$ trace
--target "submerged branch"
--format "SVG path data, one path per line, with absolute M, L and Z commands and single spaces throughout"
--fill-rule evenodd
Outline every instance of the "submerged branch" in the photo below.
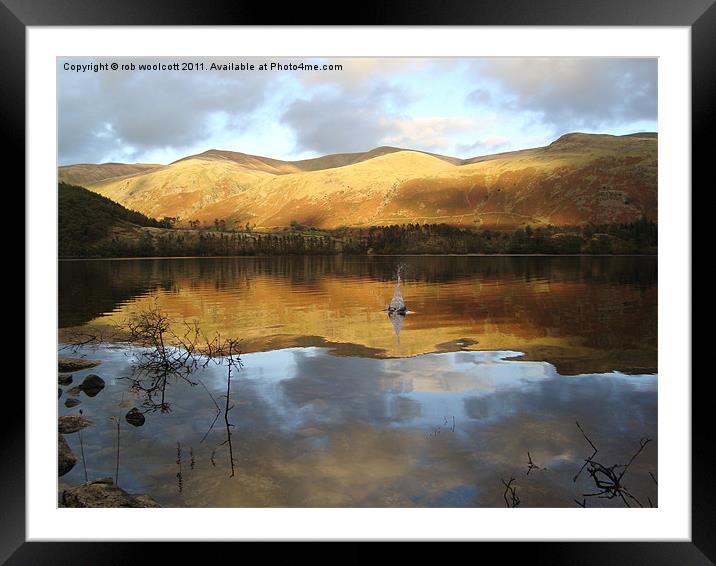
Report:
M 585 459 L 585 463 L 574 478 L 574 482 L 585 468 L 592 479 L 597 490 L 595 492 L 582 494 L 584 498 L 589 497 L 595 497 L 605 499 L 620 498 L 626 507 L 631 507 L 630 503 L 636 503 L 639 507 L 643 507 L 641 501 L 623 484 L 623 478 L 631 465 L 652 439 L 644 438 L 640 440 L 638 448 L 626 464 L 616 464 L 608 466 L 594 459 L 599 450 L 577 422 L 577 426 L 594 451 L 592 455 Z

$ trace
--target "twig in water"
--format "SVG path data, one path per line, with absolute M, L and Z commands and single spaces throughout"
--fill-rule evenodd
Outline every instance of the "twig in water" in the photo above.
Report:
M 221 413 L 221 411 L 217 411 L 217 412 L 214 419 L 209 428 L 204 435 L 200 441 L 200 443 L 203 443 L 211 431 L 214 427 Z
M 587 459 L 577 475 L 574 481 L 586 466 L 589 474 L 598 490 L 593 493 L 582 494 L 586 497 L 594 497 L 610 499 L 618 497 L 622 500 L 626 507 L 631 507 L 630 501 L 635 502 L 639 507 L 643 507 L 642 503 L 627 488 L 623 483 L 623 478 L 630 466 L 652 439 L 644 438 L 640 440 L 639 447 L 626 464 L 615 464 L 611 466 L 607 466 L 593 459 L 599 450 L 585 433 L 577 421 L 577 425 L 585 438 L 594 449 L 594 453 Z
M 516 487 L 512 485 L 516 478 L 511 477 L 509 481 L 501 480 L 505 488 L 503 495 L 503 497 L 506 503 L 507 507 L 515 508 L 519 506 L 521 501 L 517 494 Z M 510 497 L 508 498 L 508 493 Z
M 99 330 L 93 333 L 82 330 L 66 331 L 63 341 L 67 343 L 57 351 L 69 349 L 76 353 L 84 346 L 92 345 L 97 346 L 103 343 L 114 341 L 116 337 L 114 333 L 110 331 Z M 85 353 L 80 357 L 86 357 Z
M 228 413 L 234 406 L 230 405 L 231 383 L 232 371 L 233 367 L 241 368 L 242 366 L 238 350 L 234 354 L 234 349 L 238 346 L 238 341 L 230 339 L 226 341 L 226 349 L 228 352 L 226 359 L 228 364 L 227 379 L 227 387 L 226 400 L 224 412 L 224 417 L 227 434 L 227 440 L 220 444 L 228 444 L 229 448 L 229 456 L 231 471 L 230 477 L 234 477 L 235 473 L 235 463 L 233 455 L 232 434 L 231 429 L 235 426 L 228 421 Z
M 452 426 L 450 427 L 450 431 L 454 433 L 455 431 L 455 418 L 456 417 L 452 416 Z M 447 417 L 445 415 L 444 420 L 444 425 L 447 427 L 449 425 L 449 421 Z
M 526 475 L 529 475 L 532 469 L 543 469 L 537 465 L 533 462 L 529 451 L 527 452 L 528 460 L 528 467 Z
M 78 432 L 79 432 L 79 436 L 81 449 L 81 453 L 84 471 L 85 481 L 85 483 L 88 483 L 88 476 L 87 472 L 85 456 L 83 446 L 83 441 L 82 428 L 80 428 Z M 82 416 L 83 412 L 81 408 L 79 411 L 80 416 Z
M 575 482 L 581 474 L 584 469 L 591 461 L 596 455 L 598 451 L 597 447 L 593 444 L 580 425 L 578 421 L 576 421 L 576 425 L 579 429 L 584 437 L 594 450 L 593 454 L 587 458 L 577 474 L 573 477 L 573 482 Z
M 655 484 L 655 485 L 659 486 L 658 485 L 657 481 L 654 475 L 651 471 L 649 471 L 649 475 L 650 475 Z
M 216 400 L 211 393 L 204 383 L 199 379 L 196 381 L 204 388 L 214 404 L 216 408 L 216 414 L 209 428 L 201 439 L 200 443 L 203 443 L 215 425 L 219 417 L 221 410 Z
M 180 442 L 177 442 L 177 457 L 176 462 L 178 466 L 178 471 L 176 475 L 178 482 L 178 489 L 181 494 L 183 487 L 182 476 L 181 453 L 181 446 Z
M 120 423 L 121 419 L 117 418 L 117 441 L 116 462 L 115 481 L 115 485 L 118 485 L 119 459 L 120 461 Z

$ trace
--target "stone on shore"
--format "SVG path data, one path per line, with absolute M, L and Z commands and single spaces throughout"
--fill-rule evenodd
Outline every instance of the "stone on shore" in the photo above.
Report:
M 83 358 L 69 357 L 58 357 L 58 371 L 64 373 L 82 370 L 97 366 L 102 362 L 99 360 L 91 360 Z
M 93 422 L 83 416 L 73 415 L 66 415 L 58 418 L 58 431 L 63 434 L 68 434 L 77 432 L 82 429 L 94 424 Z
M 62 476 L 68 473 L 76 464 L 77 460 L 62 434 L 58 434 L 58 476 Z
M 62 494 L 62 502 L 65 507 L 101 508 L 116 507 L 162 507 L 149 496 L 140 494 L 136 495 L 130 494 L 114 484 L 112 478 L 104 478 L 64 490 Z

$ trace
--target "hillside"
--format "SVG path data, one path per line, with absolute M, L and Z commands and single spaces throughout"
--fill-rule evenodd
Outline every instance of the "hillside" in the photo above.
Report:
M 212 229 L 175 229 L 169 221 L 158 221 L 131 210 L 81 187 L 60 183 L 58 187 L 59 258 L 91 257 L 144 257 L 201 256 L 350 254 L 500 253 L 593 254 L 655 254 L 657 245 L 657 225 L 644 218 L 629 224 L 586 225 L 579 227 L 557 227 L 519 228 L 513 231 L 462 228 L 446 224 L 417 224 L 364 228 L 344 228 L 333 230 L 315 230 L 299 224 L 271 232 L 227 231 L 224 223 L 217 222 Z M 426 157 L 413 155 L 413 159 L 421 160 Z
M 80 187 L 59 182 L 58 189 L 58 251 L 60 257 L 85 256 L 96 243 L 109 235 L 113 227 L 120 224 L 125 224 L 135 227 L 159 226 L 159 222 L 149 218 L 140 213 L 129 210 L 111 200 Z
M 211 150 L 162 166 L 148 166 L 142 171 L 87 182 L 87 188 L 153 218 L 178 217 L 180 225 L 212 225 L 216 219 L 225 220 L 228 228 L 250 225 L 257 230 L 273 230 L 296 223 L 328 229 L 344 226 L 360 227 L 415 223 L 447 223 L 455 226 L 512 229 L 522 226 L 595 224 L 632 222 L 642 217 L 657 220 L 657 136 L 653 133 L 640 133 L 624 136 L 570 133 L 545 147 L 472 158 L 465 160 L 386 146 L 364 153 L 338 154 L 292 162 L 228 151 Z
M 163 166 L 152 164 L 133 164 L 111 163 L 105 163 L 103 164 L 81 164 L 62 166 L 58 168 L 58 181 L 75 185 L 84 186 L 106 179 L 146 172 Z

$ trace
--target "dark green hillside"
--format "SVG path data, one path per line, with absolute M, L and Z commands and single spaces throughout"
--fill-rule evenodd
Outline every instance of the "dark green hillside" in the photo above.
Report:
M 161 227 L 163 224 L 140 213 L 128 209 L 98 194 L 92 192 L 82 187 L 59 182 L 58 189 L 58 245 L 59 257 L 75 257 L 86 256 L 93 245 L 110 233 L 111 227 L 119 222 L 127 222 L 140 226 Z

